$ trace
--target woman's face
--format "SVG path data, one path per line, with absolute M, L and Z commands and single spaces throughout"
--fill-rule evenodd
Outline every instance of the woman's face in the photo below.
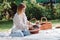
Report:
M 22 11 L 25 12 L 26 6 L 27 5 L 23 5 L 25 6 Z
M 25 9 L 27 8 L 23 8 L 22 12 L 25 12 Z

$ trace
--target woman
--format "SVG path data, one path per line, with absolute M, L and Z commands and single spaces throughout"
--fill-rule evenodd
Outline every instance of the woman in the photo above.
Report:
M 12 28 L 10 36 L 15 37 L 21 37 L 25 36 L 30 35 L 30 33 L 28 29 L 29 29 L 27 22 L 28 22 L 27 18 L 25 14 L 25 12 L 26 6 L 24 4 L 20 4 L 17 8 L 17 12 L 14 17 L 13 20 L 13 28 Z

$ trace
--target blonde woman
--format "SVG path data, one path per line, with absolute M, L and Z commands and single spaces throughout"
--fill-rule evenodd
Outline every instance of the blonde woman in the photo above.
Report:
M 25 13 L 26 5 L 24 5 L 23 3 L 21 4 L 17 7 L 17 12 L 14 17 L 13 20 L 13 28 L 12 28 L 10 36 L 15 37 L 21 37 L 25 36 L 30 35 L 30 33 L 28 29 L 29 29 L 28 24 L 27 26 L 27 21 L 28 21 L 26 16 Z

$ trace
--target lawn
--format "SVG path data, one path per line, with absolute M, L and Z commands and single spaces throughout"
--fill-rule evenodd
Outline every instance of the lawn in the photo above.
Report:
M 13 24 L 13 21 L 11 20 L 7 21 L 0 21 L 0 31 L 5 31 L 11 28 Z
M 13 21 L 11 20 L 7 21 L 0 21 L 0 31 L 5 31 L 9 30 L 12 26 L 13 25 Z M 56 24 L 54 25 L 59 24 L 60 24 L 60 19 L 55 19 L 57 20 L 51 20 L 49 21 L 53 23 L 51 24 Z

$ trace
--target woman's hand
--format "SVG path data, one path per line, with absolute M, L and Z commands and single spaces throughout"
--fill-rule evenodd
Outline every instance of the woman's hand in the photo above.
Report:
M 34 30 L 33 26 L 28 28 L 30 29 L 28 30 Z

